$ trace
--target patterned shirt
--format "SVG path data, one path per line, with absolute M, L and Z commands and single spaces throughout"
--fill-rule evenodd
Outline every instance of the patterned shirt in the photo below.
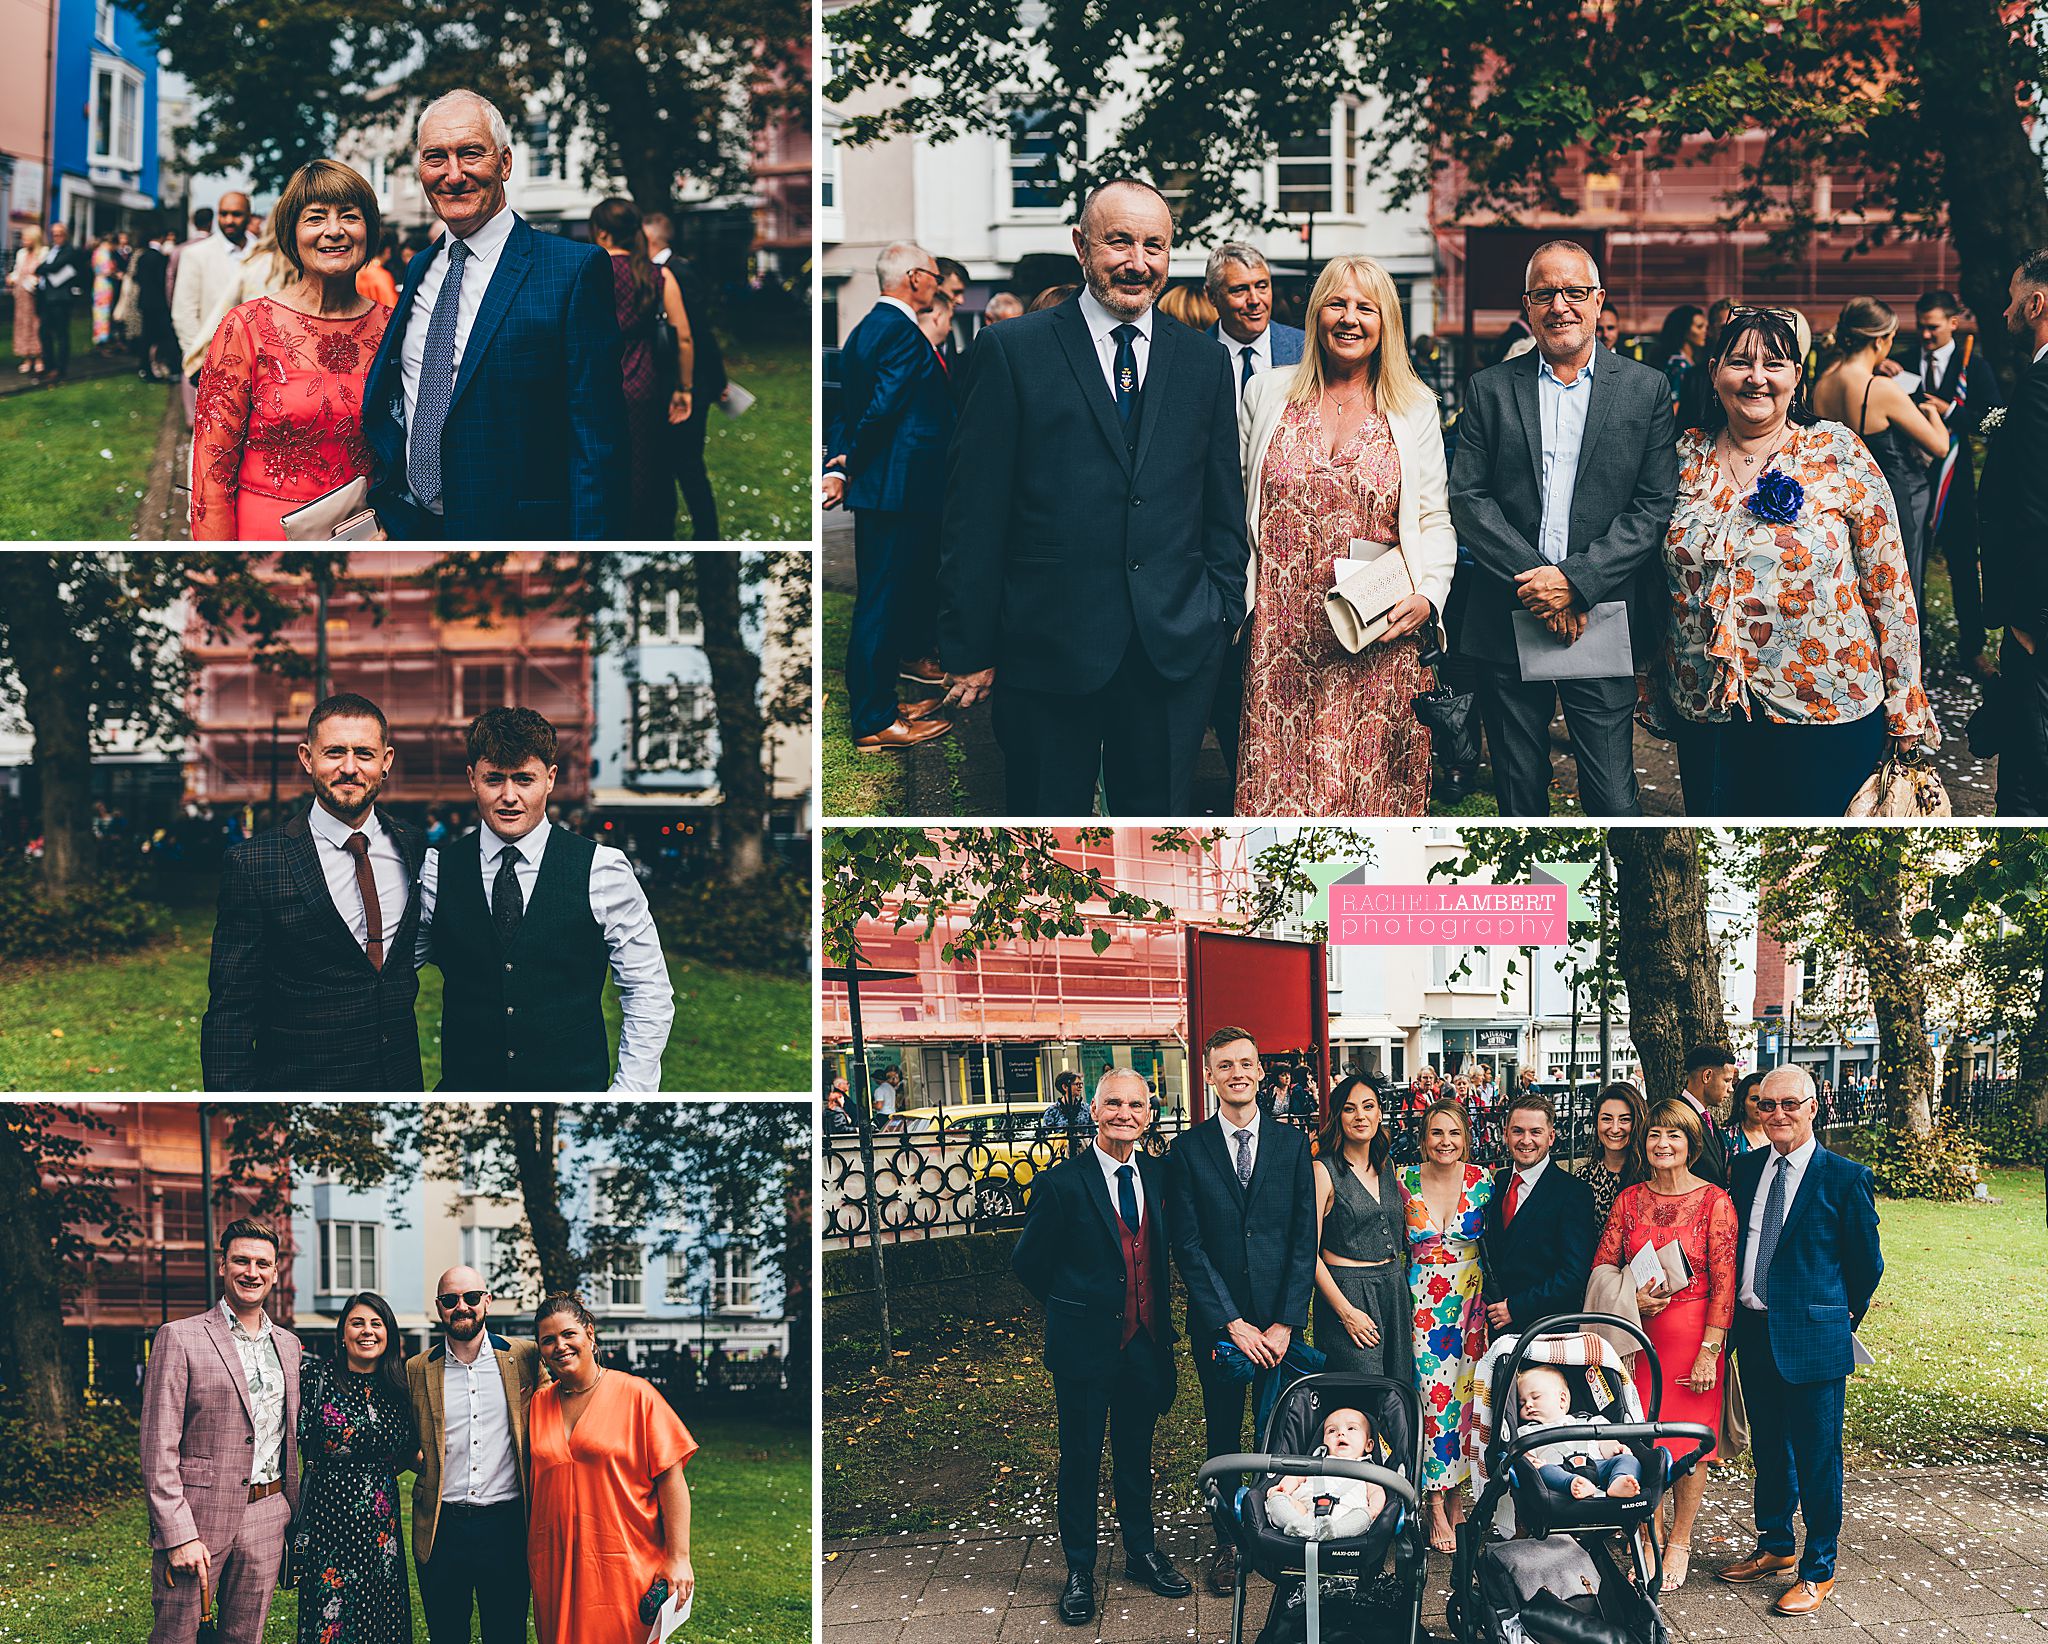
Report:
M 1797 481 L 1805 492 L 1794 521 L 1778 525 L 1754 516 L 1744 504 L 1755 482 L 1739 488 L 1722 474 L 1705 430 L 1689 430 L 1679 438 L 1680 490 L 1663 550 L 1672 615 L 1665 658 L 1674 704 L 1689 721 L 1724 721 L 1737 713 L 1791 723 L 1848 723 L 1882 708 L 1892 735 L 1937 747 L 1941 738 L 1922 683 L 1917 613 L 1891 491 L 1865 445 L 1843 424 L 1794 427 L 1768 467 Z
M 261 1315 L 259 1332 L 247 1334 L 224 1297 L 220 1308 L 227 1319 L 244 1374 L 254 1418 L 254 1459 L 250 1476 L 252 1486 L 280 1480 L 285 1417 L 285 1383 L 280 1359 L 273 1337 L 273 1325 L 267 1315 Z

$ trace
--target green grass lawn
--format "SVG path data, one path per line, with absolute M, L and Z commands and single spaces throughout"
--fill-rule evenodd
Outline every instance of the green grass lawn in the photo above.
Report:
M 1849 1383 L 1845 1441 L 1849 1466 L 2039 1463 L 2048 1405 L 2040 1368 L 2048 1362 L 2048 1266 L 2043 1263 L 2043 1185 L 2039 1171 L 1990 1172 L 1991 1205 L 1881 1201 L 1882 1239 L 1887 1268 L 1861 1335 L 1879 1361 Z M 831 1536 L 1007 1524 L 1048 1516 L 1057 1445 L 1052 1385 L 1039 1360 L 1043 1327 L 1034 1310 L 1011 1321 L 964 1320 L 936 1341 L 900 1343 L 894 1373 L 876 1376 L 861 1353 L 829 1349 L 824 1382 L 824 1529 Z M 1183 1345 L 1177 1398 L 1159 1427 L 1154 1451 L 1167 1507 L 1194 1506 L 1193 1480 L 1205 1451 L 1199 1391 Z
M 0 481 L 0 540 L 37 541 L 130 540 L 170 390 L 125 373 L 0 399 L 0 446 L 7 454 Z
M 757 403 L 739 419 L 713 413 L 706 434 L 706 465 L 718 503 L 720 540 L 810 541 L 809 453 L 811 449 L 811 353 L 806 339 L 779 341 L 736 339 L 724 348 L 729 378 L 757 396 Z M 679 529 L 686 529 L 687 513 L 679 507 Z
M 73 364 L 75 369 L 92 355 L 91 304 L 87 303 L 73 303 L 70 326 L 73 346 Z M 12 324 L 13 310 L 13 295 L 10 290 L 5 296 L 5 324 L 0 326 L 0 368 L 11 374 L 20 360 L 14 349 Z
M 692 1497 L 691 1549 L 699 1585 L 688 1638 L 752 1644 L 800 1644 L 810 1638 L 811 1597 L 810 1466 L 806 1433 L 720 1415 L 691 1426 L 702 1448 L 686 1469 Z M 90 1516 L 0 1513 L 0 1644 L 142 1644 L 150 1630 L 147 1517 L 139 1496 Z M 290 1644 L 296 1637 L 297 1594 L 281 1591 L 271 1607 L 264 1644 Z M 402 1514 L 410 1554 L 410 1480 L 401 1486 Z M 428 1638 L 414 1589 L 412 1640 Z
M 214 911 L 210 906 L 169 909 L 172 928 L 162 940 L 136 952 L 90 962 L 35 963 L 0 969 L 9 1008 L 0 1022 L 0 1088 L 39 1091 L 193 1091 L 200 1087 L 199 1035 L 207 1000 L 207 976 Z M 670 955 L 669 967 L 676 994 L 676 1020 L 663 1058 L 663 1087 L 675 1091 L 784 1091 L 808 1087 L 811 1008 L 808 982 Z M 423 970 L 417 1014 L 427 1089 L 440 1078 L 441 975 L 432 965 Z M 605 1003 L 615 1048 L 620 1015 L 615 988 L 608 980 Z

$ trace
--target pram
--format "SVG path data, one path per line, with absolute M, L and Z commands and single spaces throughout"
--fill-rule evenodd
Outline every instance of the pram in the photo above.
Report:
M 1454 1637 L 1466 1644 L 1666 1644 L 1669 1635 L 1657 1606 L 1663 1569 L 1650 1532 L 1658 1504 L 1671 1484 L 1700 1466 L 1715 1442 L 1712 1430 L 1698 1423 L 1660 1421 L 1661 1365 L 1646 1333 L 1632 1321 L 1604 1314 L 1557 1315 L 1537 1323 L 1497 1358 L 1487 1382 L 1495 1424 L 1483 1448 L 1484 1485 L 1472 1513 L 1458 1528 L 1447 1617 Z M 1624 1443 L 1640 1464 L 1640 1495 L 1575 1498 L 1542 1482 L 1527 1453 L 1538 1446 L 1587 1436 Z M 1546 1362 L 1566 1375 L 1575 1415 L 1640 1410 L 1642 1418 L 1584 1426 L 1524 1427 L 1514 1382 L 1524 1367 Z M 1613 1363 L 1571 1363 L 1566 1349 L 1590 1328 L 1631 1337 L 1639 1354 L 1634 1380 L 1620 1367 L 1618 1353 L 1598 1352 Z M 1520 1539 L 1488 1542 L 1487 1533 L 1505 1499 L 1511 1501 Z M 1659 1438 L 1694 1440 L 1692 1451 L 1675 1456 L 1656 1445 Z
M 1197 1478 L 1220 1540 L 1238 1549 L 1239 1569 L 1233 1605 L 1231 1644 L 1242 1644 L 1248 1574 L 1254 1570 L 1274 1584 L 1275 1593 L 1257 1644 L 1361 1644 L 1365 1640 L 1415 1639 L 1419 1633 L 1427 1542 L 1417 1493 L 1423 1467 L 1419 1398 L 1411 1384 L 1357 1372 L 1324 1372 L 1301 1377 L 1282 1390 L 1264 1427 L 1262 1453 L 1219 1455 L 1203 1465 Z M 1287 1474 L 1371 1482 L 1386 1490 L 1386 1503 L 1362 1535 L 1319 1541 L 1281 1532 L 1267 1518 L 1266 1490 Z M 1353 1460 L 1320 1455 L 1322 1423 L 1330 1410 L 1349 1406 L 1366 1415 L 1375 1436 L 1370 1460 Z

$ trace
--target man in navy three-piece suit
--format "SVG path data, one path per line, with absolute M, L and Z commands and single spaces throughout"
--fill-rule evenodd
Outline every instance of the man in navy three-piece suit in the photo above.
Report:
M 507 206 L 505 184 L 513 164 L 509 129 L 495 106 L 471 91 L 454 91 L 428 105 L 418 124 L 417 166 L 431 206 L 449 232 L 409 263 L 403 288 L 364 387 L 363 427 L 375 460 L 371 502 L 385 531 L 394 539 L 502 540 L 619 539 L 629 535 L 629 477 L 619 331 L 611 259 L 595 246 L 536 230 Z
M 1744 1583 L 1796 1568 L 1797 1579 L 1775 1604 L 1778 1614 L 1805 1615 L 1818 1609 L 1832 1588 L 1843 1509 L 1842 1437 L 1846 1380 L 1855 1365 L 1852 1332 L 1864 1317 L 1883 1269 L 1872 1172 L 1820 1146 L 1815 1136 L 1816 1092 L 1806 1070 L 1788 1065 L 1768 1073 L 1754 1098 L 1772 1146 L 1741 1154 L 1732 1164 L 1730 1189 L 1739 1220 L 1737 1308 L 1731 1340 L 1751 1425 L 1758 1541 L 1754 1553 L 1719 1572 L 1722 1580 Z M 1805 1519 L 1804 1554 L 1795 1558 L 1794 1509 Z

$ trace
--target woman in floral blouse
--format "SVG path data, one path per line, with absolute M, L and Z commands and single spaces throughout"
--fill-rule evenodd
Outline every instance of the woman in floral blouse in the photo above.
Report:
M 1791 317 L 1776 310 L 1737 309 L 1711 355 L 1707 425 L 1680 436 L 1680 492 L 1663 551 L 1673 614 L 1663 659 L 1664 684 L 1677 711 L 1677 747 L 1687 811 L 1694 815 L 1839 816 L 1892 743 L 1902 752 L 1940 743 L 1922 681 L 1918 620 L 1892 494 L 1869 451 L 1846 426 L 1817 421 L 1802 399 L 1803 363 Z
M 419 1446 L 395 1315 L 381 1296 L 366 1291 L 350 1297 L 337 1324 L 333 1359 L 308 1358 L 299 1422 L 300 1453 L 308 1469 L 293 1533 L 299 1595 L 297 1644 L 410 1644 L 412 1637 L 409 1583 L 400 1528 L 397 1472 L 415 1467 Z
M 345 164 L 325 159 L 310 162 L 294 175 L 273 211 L 277 249 L 300 277 L 283 291 L 239 304 L 218 324 L 199 378 L 195 411 L 191 535 L 194 540 L 284 540 L 283 516 L 370 470 L 370 452 L 361 427 L 364 384 L 392 311 L 357 291 L 356 277 L 378 240 L 380 220 L 374 194 L 365 179 Z

